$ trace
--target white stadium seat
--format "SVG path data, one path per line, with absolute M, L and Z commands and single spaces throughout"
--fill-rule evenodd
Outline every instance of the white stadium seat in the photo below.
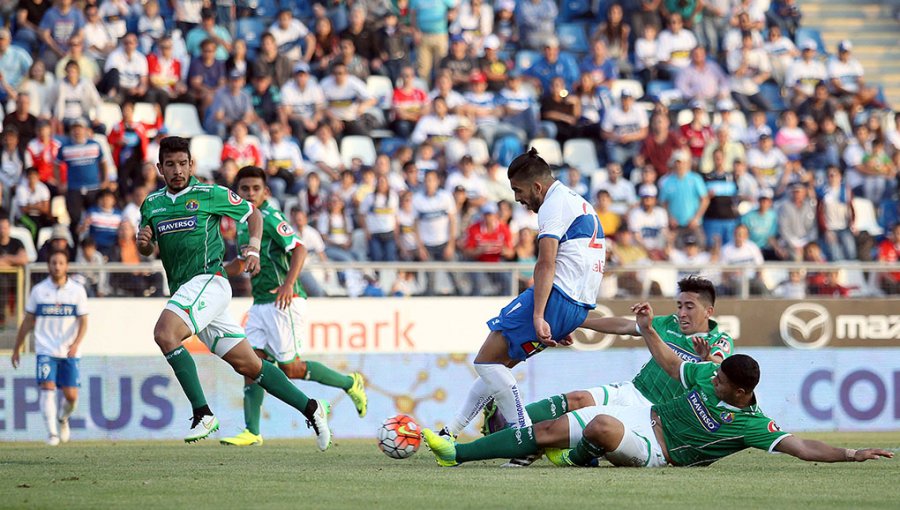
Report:
M 374 165 L 377 155 L 374 144 L 371 138 L 366 136 L 358 136 L 353 135 L 346 136 L 341 140 L 340 149 L 343 164 L 347 167 L 351 167 L 353 158 L 359 157 L 362 161 L 364 165 L 370 166 Z
M 856 197 L 852 199 L 852 204 L 855 216 L 854 221 L 855 226 L 858 231 L 864 231 L 873 236 L 881 235 L 884 231 L 882 227 L 878 224 L 874 205 L 870 200 L 860 197 Z
M 387 110 L 391 108 L 392 104 L 393 88 L 393 84 L 389 77 L 377 75 L 372 75 L 367 78 L 366 83 L 368 93 L 377 99 L 379 108 Z
M 567 140 L 563 147 L 563 159 L 566 164 L 579 169 L 583 173 L 592 172 L 600 167 L 596 152 L 596 147 L 591 139 L 583 138 Z
M 122 114 L 120 106 L 118 104 L 109 102 L 103 102 L 98 109 L 97 116 L 98 121 L 104 125 L 106 133 L 109 134 L 114 127 L 122 121 Z
M 155 104 L 143 102 L 135 103 L 134 112 L 134 119 L 135 121 L 146 125 L 155 126 L 158 118 L 158 114 Z
M 223 140 L 215 135 L 202 135 L 191 137 L 190 148 L 193 159 L 198 162 L 196 170 L 199 176 L 211 178 L 213 171 L 218 170 L 221 166 L 221 155 L 223 147 Z
M 643 87 L 639 81 L 626 79 L 619 79 L 614 81 L 613 81 L 610 92 L 616 101 L 620 101 L 622 90 L 628 90 L 632 93 L 632 97 L 636 100 L 642 99 L 644 92 Z
M 28 262 L 34 262 L 37 258 L 37 253 L 31 233 L 27 228 L 15 226 L 10 226 L 10 237 L 17 239 L 23 244 L 28 258 Z
M 555 139 L 547 138 L 534 138 L 529 143 L 529 147 L 532 147 L 536 149 L 541 157 L 550 165 L 561 166 L 563 162 L 562 152 L 559 143 Z
M 194 105 L 182 103 L 172 103 L 167 106 L 164 117 L 164 126 L 169 135 L 188 137 L 198 136 L 205 134 L 196 108 Z

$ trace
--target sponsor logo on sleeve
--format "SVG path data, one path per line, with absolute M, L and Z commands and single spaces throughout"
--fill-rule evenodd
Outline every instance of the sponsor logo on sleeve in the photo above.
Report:
M 734 413 L 725 411 L 723 411 L 720 415 L 720 419 L 725 423 L 732 423 L 734 419 Z
M 287 222 L 283 221 L 278 224 L 276 229 L 279 234 L 285 237 L 293 236 L 294 231 L 290 225 Z
M 727 355 L 731 354 L 731 345 L 726 337 L 720 337 L 713 345 L 714 348 L 718 348 Z
M 773 433 L 781 431 L 781 429 L 776 423 L 774 420 L 770 420 L 768 424 L 767 428 L 769 432 Z
M 239 205 L 242 203 L 242 199 L 233 191 L 229 190 L 228 195 L 229 202 L 234 205 Z
M 702 399 L 698 391 L 694 390 L 689 393 L 686 397 L 695 415 L 704 429 L 710 432 L 715 432 L 720 428 L 721 424 L 712 417 L 703 403 Z
M 163 236 L 171 233 L 192 231 L 197 228 L 197 216 L 192 216 L 190 217 L 176 218 L 162 221 L 157 224 L 157 229 L 158 235 Z
M 185 206 L 186 210 L 193 212 L 199 209 L 199 203 L 196 199 L 191 199 L 186 202 Z

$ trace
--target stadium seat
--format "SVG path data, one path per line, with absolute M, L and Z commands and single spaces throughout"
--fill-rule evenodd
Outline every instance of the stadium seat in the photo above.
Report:
M 643 272 L 643 289 L 644 295 L 649 295 L 653 281 L 659 284 L 663 297 L 674 297 L 677 291 L 677 283 L 678 277 L 677 270 L 673 269 L 653 268 L 649 268 Z
M 669 81 L 656 80 L 648 82 L 646 94 L 651 97 L 658 98 L 662 95 L 661 94 L 667 91 L 673 90 L 676 88 L 673 82 Z
M 541 58 L 541 54 L 536 51 L 530 50 L 520 50 L 516 53 L 515 62 L 515 68 L 520 71 L 528 70 L 535 62 Z
M 135 103 L 134 114 L 133 118 L 135 122 L 138 122 L 147 126 L 157 126 L 158 115 L 156 107 L 153 103 L 139 102 Z
M 799 47 L 804 41 L 811 40 L 817 44 L 817 52 L 822 53 L 826 53 L 826 47 L 821 34 L 818 30 L 811 28 L 801 27 L 796 30 L 794 43 Z
M 529 143 L 529 147 L 532 147 L 536 149 L 541 157 L 551 166 L 562 166 L 563 162 L 562 152 L 558 140 L 547 138 L 534 138 Z
M 732 125 L 736 125 L 744 129 L 747 127 L 747 122 L 744 113 L 739 110 L 735 110 L 731 112 L 731 116 L 733 120 Z M 713 117 L 713 125 L 717 125 L 721 123 L 721 113 L 715 113 Z
M 31 233 L 27 228 L 15 226 L 11 226 L 9 234 L 11 238 L 18 239 L 24 246 L 27 256 L 29 262 L 34 262 L 37 258 L 37 251 Z
M 623 90 L 629 90 L 634 98 L 639 99 L 644 96 L 644 89 L 640 82 L 636 80 L 623 79 L 619 79 L 612 82 L 611 93 L 615 101 L 619 101 Z
M 518 136 L 510 134 L 501 136 L 493 142 L 491 151 L 492 158 L 503 166 L 508 167 L 512 160 L 525 150 Z
M 112 150 L 106 135 L 95 133 L 92 138 L 95 141 L 101 146 L 107 166 L 108 177 L 112 177 L 113 175 L 117 175 L 117 167 L 114 162 L 112 154 Z
M 366 136 L 358 136 L 352 135 L 343 137 L 340 143 L 340 148 L 343 164 L 347 167 L 351 167 L 353 158 L 358 157 L 362 160 L 363 164 L 371 167 L 375 162 L 377 154 L 374 144 L 371 138 Z
M 567 140 L 563 147 L 563 160 L 568 165 L 579 169 L 583 175 L 590 175 L 596 170 L 600 168 L 599 162 L 597 156 L 597 150 L 593 141 L 585 138 Z
M 854 212 L 854 224 L 857 230 L 861 232 L 863 231 L 867 232 L 871 235 L 876 237 L 884 233 L 884 229 L 878 224 L 874 204 L 869 200 L 862 197 L 855 197 L 851 200 Z
M 51 198 L 50 207 L 51 216 L 55 218 L 58 223 L 68 226 L 71 222 L 71 219 L 69 215 L 65 200 L 65 196 L 61 195 Z
M 693 111 L 689 109 L 683 109 L 678 112 L 676 119 L 678 126 L 681 126 L 690 123 L 693 119 Z M 708 113 L 704 112 L 703 117 L 701 121 L 704 126 L 708 126 L 710 123 L 710 118 Z
M 382 138 L 379 142 L 379 153 L 387 154 L 388 156 L 392 157 L 399 148 L 407 144 L 407 140 L 403 138 L 395 137 L 391 137 L 387 138 Z
M 760 93 L 767 101 L 771 106 L 774 111 L 780 112 L 786 110 L 787 106 L 782 96 L 781 87 L 776 84 L 769 82 L 765 82 L 760 87 Z
M 45 227 L 38 230 L 37 241 L 35 245 L 38 250 L 48 241 L 49 241 L 53 234 L 53 227 Z M 67 229 L 64 230 L 66 238 L 70 246 L 74 245 L 70 231 Z
M 236 38 L 244 40 L 249 48 L 255 50 L 259 48 L 261 43 L 260 39 L 266 28 L 262 20 L 255 17 L 237 19 Z
M 470 143 L 471 147 L 470 154 L 473 160 L 477 164 L 483 164 L 490 160 L 490 152 L 486 141 L 480 138 L 473 138 Z
M 604 184 L 608 181 L 608 173 L 605 168 L 601 168 L 593 172 L 593 173 L 590 177 L 590 194 L 592 198 L 595 196 L 597 191 L 602 188 Z
M 587 39 L 588 37 L 586 24 L 582 23 L 570 22 L 557 25 L 557 33 L 561 48 L 564 50 L 579 53 L 585 53 L 589 51 Z
M 211 135 L 202 135 L 191 137 L 190 148 L 193 159 L 197 162 L 196 172 L 200 176 L 208 178 L 212 178 L 212 172 L 221 168 L 221 157 L 223 146 L 223 140 L 217 136 Z
M 389 78 L 385 76 L 376 75 L 372 75 L 367 78 L 366 83 L 368 93 L 378 100 L 378 105 L 381 109 L 388 110 L 392 107 L 393 84 Z
M 291 209 L 299 204 L 299 198 L 294 195 L 286 195 L 284 199 L 284 203 L 281 205 L 281 209 L 285 215 L 290 215 Z
M 196 108 L 193 104 L 179 103 L 171 103 L 166 108 L 164 120 L 164 126 L 169 135 L 188 137 L 203 135 L 205 134 Z
M 559 17 L 560 21 L 570 21 L 576 19 L 585 19 L 592 16 L 591 4 L 591 0 L 562 0 L 560 7 L 560 12 Z
M 118 104 L 110 102 L 103 102 L 98 109 L 97 114 L 97 118 L 105 127 L 106 134 L 109 134 L 113 128 L 122 121 L 122 114 L 120 106 Z

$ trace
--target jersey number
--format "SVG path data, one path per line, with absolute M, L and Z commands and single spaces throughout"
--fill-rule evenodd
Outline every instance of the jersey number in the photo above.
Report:
M 602 249 L 604 246 L 602 240 L 599 242 L 597 242 L 597 235 L 599 231 L 599 221 L 598 217 L 594 213 L 592 215 L 594 222 L 594 231 L 589 243 L 589 248 L 596 249 Z M 585 214 L 589 214 L 588 207 L 587 203 L 583 203 L 583 209 Z

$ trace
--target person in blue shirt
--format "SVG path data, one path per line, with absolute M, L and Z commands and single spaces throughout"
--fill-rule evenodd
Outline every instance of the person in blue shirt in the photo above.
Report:
M 758 208 L 743 215 L 740 223 L 748 227 L 750 240 L 760 248 L 766 260 L 779 260 L 775 250 L 777 245 L 778 223 L 778 216 L 772 207 L 774 194 L 773 189 L 765 188 L 760 191 Z
M 57 163 L 55 167 L 57 182 L 60 182 L 60 163 L 65 163 L 67 167 L 67 183 L 60 183 L 60 188 L 65 190 L 66 204 L 70 216 L 73 238 L 77 238 L 76 230 L 81 221 L 82 214 L 86 207 L 95 202 L 101 188 L 107 188 L 109 184 L 107 180 L 108 175 L 105 157 L 103 150 L 99 143 L 89 138 L 90 130 L 88 121 L 83 118 L 77 118 L 72 123 L 70 130 L 71 138 L 60 147 L 57 156 Z
M 540 48 L 543 42 L 554 37 L 556 20 L 558 13 L 558 8 L 556 2 L 549 0 L 524 0 L 516 2 L 515 16 L 521 37 L 522 44 L 526 47 L 534 49 Z
M 55 68 L 56 63 L 68 53 L 70 39 L 77 34 L 81 34 L 86 23 L 85 18 L 81 10 L 73 8 L 73 0 L 59 0 L 58 5 L 51 8 L 45 13 L 39 26 L 41 37 L 45 46 L 41 58 L 49 69 Z
M 570 90 L 578 79 L 580 73 L 577 65 L 570 55 L 560 54 L 559 41 L 556 37 L 551 37 L 545 40 L 543 52 L 543 56 L 532 65 L 524 74 L 534 80 L 541 85 L 543 91 L 549 91 L 551 80 L 556 76 L 560 76 L 565 80 L 566 88 Z
M 94 240 L 97 250 L 105 256 L 109 257 L 118 240 L 118 230 L 123 218 L 122 212 L 116 205 L 116 199 L 114 193 L 107 189 L 102 189 L 97 196 L 97 204 L 87 210 L 84 221 L 79 229 L 82 233 L 86 233 Z
M 219 61 L 223 61 L 227 60 L 232 48 L 232 39 L 230 34 L 227 29 L 216 24 L 216 13 L 214 9 L 210 8 L 204 8 L 201 14 L 201 24 L 188 32 L 186 38 L 185 44 L 188 52 L 193 59 L 201 56 L 201 46 L 204 41 L 211 40 L 216 43 L 217 47 L 215 57 Z
M 455 0 L 409 0 L 410 19 L 417 56 L 417 62 L 418 76 L 430 84 L 432 71 L 437 66 L 441 59 L 447 55 L 449 47 L 448 24 L 448 11 L 455 9 Z
M 16 97 L 16 92 L 18 88 L 33 62 L 31 56 L 23 48 L 11 44 L 11 34 L 8 28 L 2 27 L 0 30 L 0 101 L 5 102 L 7 99 Z
M 671 229 L 679 234 L 678 238 L 682 239 L 688 234 L 692 234 L 700 238 L 704 235 L 701 228 L 703 216 L 710 203 L 707 188 L 701 176 L 690 169 L 691 157 L 686 151 L 680 150 L 673 154 L 672 159 L 675 171 L 668 174 L 659 181 L 659 201 L 669 214 Z

